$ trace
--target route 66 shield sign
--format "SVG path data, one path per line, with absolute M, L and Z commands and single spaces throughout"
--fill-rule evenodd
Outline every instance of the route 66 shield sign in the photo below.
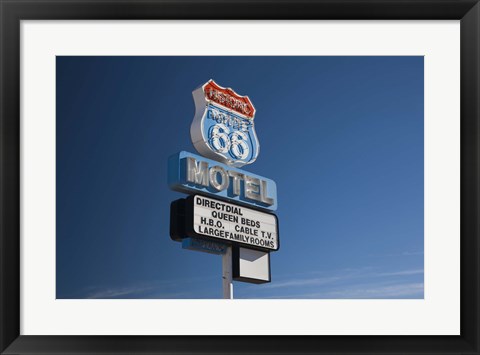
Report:
M 238 167 L 253 163 L 257 158 L 259 151 L 259 144 L 254 125 L 255 109 L 248 96 L 240 96 L 230 88 L 225 88 L 220 86 L 211 79 L 207 82 L 192 92 L 195 104 L 195 115 L 190 130 L 192 142 L 197 151 L 204 156 L 227 164 L 231 166 Z

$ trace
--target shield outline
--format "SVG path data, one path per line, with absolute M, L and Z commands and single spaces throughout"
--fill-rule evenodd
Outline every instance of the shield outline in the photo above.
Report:
M 259 154 L 260 148 L 260 144 L 255 130 L 255 126 L 253 122 L 256 110 L 248 96 L 243 96 L 236 93 L 233 89 L 220 86 L 212 79 L 210 79 L 204 84 L 195 89 L 192 93 L 195 105 L 195 114 L 190 129 L 191 141 L 197 151 L 202 155 L 206 157 L 226 164 L 235 167 L 240 167 L 255 162 Z M 225 91 L 230 91 L 237 97 L 246 98 L 252 107 L 253 109 L 251 133 L 254 137 L 256 142 L 256 146 L 255 155 L 247 162 L 239 160 L 233 160 L 229 159 L 222 154 L 213 151 L 208 144 L 208 140 L 205 136 L 203 130 L 204 121 L 207 114 L 209 105 L 219 105 L 206 98 L 205 87 L 210 83 Z M 245 116 L 238 112 L 222 105 L 221 108 L 236 115 Z

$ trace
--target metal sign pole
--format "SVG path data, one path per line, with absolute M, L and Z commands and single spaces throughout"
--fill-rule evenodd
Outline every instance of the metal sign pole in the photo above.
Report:
M 232 268 L 232 246 L 228 246 L 225 253 L 222 256 L 222 271 L 223 293 L 223 299 L 233 299 L 233 291 Z

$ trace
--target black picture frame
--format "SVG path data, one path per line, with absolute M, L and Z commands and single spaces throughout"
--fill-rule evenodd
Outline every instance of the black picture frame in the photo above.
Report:
M 479 222 L 478 213 L 479 191 L 479 167 L 480 55 L 480 6 L 477 0 L 288 0 L 234 0 L 230 1 L 212 0 L 98 0 L 0 0 L 1 37 L 0 46 L 1 89 L 0 146 L 1 161 L 0 168 L 0 249 L 1 253 L 0 274 L 0 354 L 104 354 L 108 353 L 129 354 L 343 354 L 417 354 L 421 353 L 442 354 L 479 354 L 479 309 L 479 245 L 478 240 Z M 20 118 L 20 21 L 26 19 L 50 20 L 107 19 L 293 19 L 301 20 L 318 19 L 448 20 L 452 19 L 461 20 L 461 335 L 457 336 L 24 336 L 20 335 Z

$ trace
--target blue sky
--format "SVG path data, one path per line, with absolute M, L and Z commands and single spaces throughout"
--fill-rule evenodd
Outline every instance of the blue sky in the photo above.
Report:
M 57 156 L 56 199 L 57 216 L 56 243 L 56 298 L 221 298 L 221 257 L 183 249 L 169 237 L 169 202 L 187 195 L 169 190 L 167 183 L 167 158 L 180 150 L 196 152 L 190 140 L 189 128 L 194 115 L 193 90 L 210 79 L 250 97 L 256 109 L 255 125 L 261 148 L 257 161 L 242 169 L 276 180 L 278 192 L 278 214 L 281 245 L 280 251 L 271 254 L 272 283 L 260 285 L 234 282 L 234 298 L 423 298 L 423 226 L 423 133 L 423 57 L 57 57 L 56 152 Z

